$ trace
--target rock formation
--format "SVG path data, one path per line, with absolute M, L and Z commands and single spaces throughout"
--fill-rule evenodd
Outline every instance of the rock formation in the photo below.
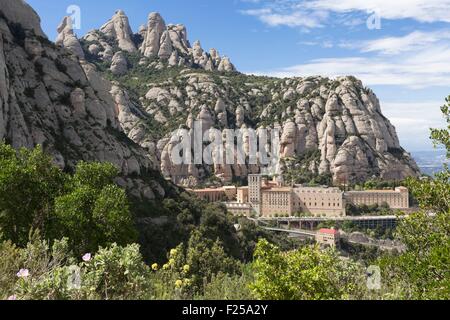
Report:
M 128 18 L 122 10 L 118 10 L 114 16 L 105 24 L 100 28 L 100 32 L 102 33 L 111 39 L 114 39 L 117 43 L 119 48 L 124 51 L 131 52 L 135 52 L 137 49 L 132 39 L 133 35 L 132 29 L 130 27 Z
M 150 14 L 147 24 L 133 35 L 124 12 L 119 11 L 99 30 L 91 31 L 78 41 L 72 30 L 69 18 L 65 18 L 59 29 L 58 44 L 64 48 L 51 44 L 42 32 L 37 14 L 21 0 L 0 0 L 0 138 L 17 147 L 42 144 L 61 167 L 72 167 L 80 160 L 110 161 L 122 171 L 121 183 L 138 197 L 150 198 L 164 195 L 159 181 L 146 182 L 136 176 L 159 169 L 165 176 L 178 183 L 189 185 L 215 176 L 225 182 L 259 172 L 266 165 L 250 162 L 252 128 L 261 135 L 266 128 L 269 136 L 279 131 L 279 149 L 269 141 L 260 141 L 259 148 L 278 159 L 273 165 L 278 173 L 285 173 L 289 164 L 305 168 L 314 175 L 331 175 L 335 182 L 361 181 L 374 176 L 395 180 L 417 175 L 419 170 L 409 154 L 401 148 L 394 126 L 382 115 L 380 103 L 374 93 L 352 76 L 333 79 L 318 77 L 283 79 L 249 76 L 237 73 L 229 58 L 220 56 L 216 49 L 205 51 L 198 40 L 191 48 L 184 25 L 166 25 L 159 13 Z M 201 123 L 205 136 L 213 137 L 214 129 L 240 129 L 246 164 L 224 164 L 217 161 L 225 152 L 216 146 L 212 150 L 214 163 L 199 165 L 191 164 L 173 165 L 170 156 L 176 145 L 171 134 L 174 130 L 185 129 L 192 135 L 195 120 Z M 99 71 L 107 69 L 105 65 L 109 67 L 115 82 L 106 81 Z M 133 80 L 120 83 L 120 76 L 131 73 Z
M 120 76 L 126 74 L 128 70 L 128 63 L 126 58 L 123 52 L 119 51 L 114 54 L 112 61 L 110 69 L 113 74 L 117 76 Z
M 73 30 L 73 23 L 71 17 L 67 16 L 63 18 L 61 23 L 57 29 L 58 34 L 55 44 L 64 47 L 70 51 L 81 59 L 85 58 L 84 52 Z
M 156 174 L 158 167 L 156 158 L 127 138 L 124 132 L 133 135 L 130 123 L 131 116 L 125 95 L 97 72 L 96 67 L 88 62 L 79 60 L 76 56 L 67 54 L 67 50 L 53 44 L 44 37 L 38 23 L 39 19 L 33 10 L 21 0 L 0 0 L 0 140 L 4 140 L 16 148 L 25 147 L 30 148 L 39 144 L 52 155 L 56 164 L 63 168 L 73 168 L 78 161 L 105 161 L 113 164 L 121 171 L 121 177 L 116 182 L 128 189 L 133 196 L 143 199 L 163 198 L 166 190 L 159 184 L 163 179 Z M 70 20 L 66 18 L 60 28 L 60 43 L 68 49 L 72 49 L 71 35 Z M 154 172 L 155 180 L 139 177 L 149 172 Z

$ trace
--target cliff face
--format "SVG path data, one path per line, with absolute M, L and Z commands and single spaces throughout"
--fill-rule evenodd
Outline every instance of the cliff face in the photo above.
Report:
M 165 196 L 161 176 L 148 182 L 139 177 L 159 169 L 164 176 L 187 186 L 193 185 L 215 176 L 225 182 L 261 171 L 260 165 L 174 165 L 169 157 L 174 146 L 170 141 L 170 133 L 179 128 L 192 129 L 194 119 L 200 121 L 205 131 L 212 128 L 250 129 L 281 129 L 280 161 L 276 166 L 281 174 L 297 168 L 312 175 L 329 175 L 337 182 L 350 182 L 377 176 L 387 179 L 398 179 L 419 174 L 416 164 L 400 145 L 394 127 L 381 113 L 379 101 L 371 90 L 352 77 L 345 77 L 334 80 L 320 77 L 281 79 L 243 75 L 237 72 L 228 58 L 221 57 L 214 48 L 207 54 L 197 42 L 191 47 L 185 26 L 167 25 L 158 13 L 150 14 L 147 24 L 134 34 L 123 11 L 119 11 L 103 26 L 78 40 L 71 27 L 70 19 L 65 17 L 58 29 L 57 46 L 48 41 L 39 26 L 39 19 L 32 9 L 22 1 L 0 0 L 0 137 L 16 147 L 40 145 L 53 154 L 59 166 L 72 168 L 78 160 L 96 160 L 113 162 L 122 170 L 121 184 L 133 190 L 136 196 L 148 199 Z
M 270 130 L 276 128 L 281 130 L 280 160 L 276 166 L 279 173 L 285 173 L 297 168 L 312 175 L 331 176 L 334 182 L 351 182 L 364 180 L 374 176 L 394 180 L 419 175 L 419 169 L 408 153 L 401 147 L 394 127 L 382 114 L 379 101 L 373 92 L 352 76 L 333 79 L 319 77 L 283 79 L 249 76 L 237 73 L 228 58 L 221 58 L 215 49 L 205 54 L 198 41 L 191 47 L 187 37 L 186 27 L 179 25 L 166 25 L 162 17 L 156 13 L 150 14 L 147 25 L 141 28 L 137 34 L 132 35 L 124 12 L 120 11 L 104 26 L 121 25 L 121 30 L 107 33 L 104 27 L 85 36 L 81 41 L 86 51 L 90 53 L 88 59 L 94 63 L 127 92 L 115 97 L 120 101 L 119 122 L 132 140 L 146 149 L 148 153 L 156 156 L 163 174 L 178 183 L 190 186 L 215 176 L 225 182 L 261 171 L 261 165 L 173 165 L 170 157 L 174 144 L 170 142 L 170 132 L 179 128 L 192 129 L 194 119 L 201 121 L 204 131 L 210 128 L 255 129 L 266 128 Z M 115 35 L 126 33 L 126 39 L 133 39 L 135 45 L 132 49 L 121 46 L 121 38 Z M 248 152 L 249 147 L 247 143 L 243 148 Z
M 137 177 L 148 175 L 158 169 L 158 165 L 154 157 L 135 144 L 124 134 L 118 117 L 119 111 L 114 99 L 122 92 L 99 75 L 95 66 L 79 58 L 82 52 L 67 20 L 60 26 L 60 30 L 66 32 L 65 37 L 59 37 L 60 43 L 79 50 L 75 54 L 48 41 L 41 29 L 39 19 L 35 12 L 22 0 L 0 0 L 0 140 L 4 140 L 16 148 L 25 147 L 31 148 L 40 143 L 54 158 L 59 167 L 70 169 L 80 160 L 93 161 L 107 161 L 116 165 L 123 173 L 118 183 L 127 188 L 138 198 L 153 199 L 165 196 L 165 190 L 157 181 L 165 179 L 144 180 Z M 109 91 L 114 91 L 114 97 Z

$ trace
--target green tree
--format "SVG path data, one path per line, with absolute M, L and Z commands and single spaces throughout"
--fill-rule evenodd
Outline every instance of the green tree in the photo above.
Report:
M 260 299 L 277 300 L 313 300 L 336 299 L 347 299 L 360 297 L 364 292 L 363 286 L 365 282 L 362 266 L 354 262 L 341 260 L 335 250 L 322 251 L 316 246 L 306 246 L 290 252 L 281 252 L 279 248 L 269 243 L 265 240 L 260 240 L 255 251 L 255 259 L 253 266 L 255 281 L 251 286 L 255 295 Z
M 422 211 L 411 215 L 402 220 L 397 231 L 397 236 L 406 246 L 405 252 L 396 257 L 386 257 L 382 261 L 384 276 L 391 279 L 396 293 L 398 297 L 408 299 L 450 299 L 450 293 L 450 172 L 447 166 L 444 171 L 438 174 L 432 179 L 408 179 L 408 186 L 419 204 Z M 450 145 L 449 140 L 450 132 L 449 97 L 446 105 L 441 108 L 448 125 L 447 129 L 431 129 L 431 137 L 435 145 L 443 145 L 447 151 L 447 157 L 450 158 Z
M 73 250 L 78 254 L 96 251 L 99 246 L 106 246 L 116 243 L 123 245 L 133 242 L 136 238 L 136 232 L 134 228 L 132 216 L 129 209 L 129 205 L 125 191 L 114 184 L 113 180 L 119 172 L 112 164 L 90 163 L 80 162 L 77 167 L 75 175 L 70 180 L 68 184 L 69 192 L 55 199 L 55 216 L 58 222 L 54 237 L 57 238 L 63 236 L 69 237 Z
M 53 212 L 54 198 L 63 193 L 64 187 L 65 175 L 52 163 L 52 159 L 42 151 L 41 147 L 39 146 L 32 150 L 23 148 L 16 152 L 10 145 L 0 144 L 0 227 L 4 238 L 12 241 L 16 244 L 22 246 L 26 245 L 30 229 L 41 229 L 43 232 L 49 229 L 48 227 L 51 222 L 51 213 Z

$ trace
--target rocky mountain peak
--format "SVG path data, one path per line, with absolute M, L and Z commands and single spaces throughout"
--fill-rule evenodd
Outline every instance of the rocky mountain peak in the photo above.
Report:
M 114 56 L 117 52 L 117 48 L 124 52 L 133 53 L 137 51 L 142 55 L 141 65 L 147 62 L 152 63 L 152 66 L 161 69 L 165 65 L 170 67 L 181 66 L 199 68 L 210 71 L 232 72 L 236 70 L 229 58 L 222 58 L 216 49 L 211 49 L 208 54 L 201 46 L 200 41 L 196 41 L 192 48 L 188 39 L 186 27 L 182 24 L 166 24 L 162 16 L 157 12 L 150 13 L 148 17 L 147 23 L 141 26 L 136 34 L 133 33 L 130 27 L 128 18 L 122 10 L 118 10 L 112 18 L 98 30 L 91 31 L 83 37 L 84 47 L 85 52 L 90 54 L 91 58 L 96 59 L 100 59 L 107 62 L 112 62 Z M 112 38 L 117 45 L 115 46 L 110 43 Z M 159 59 L 159 62 L 154 63 L 154 59 Z
M 55 43 L 60 46 L 64 47 L 70 51 L 81 59 L 84 59 L 85 57 L 83 50 L 73 30 L 73 24 L 72 20 L 70 16 L 65 16 L 57 29 L 58 35 Z
M 8 20 L 8 22 L 12 23 L 16 23 L 21 25 L 23 29 L 29 30 L 33 31 L 36 36 L 47 37 L 42 30 L 40 23 L 40 19 L 36 12 L 23 0 L 17 0 L 13 1 L 7 0 L 0 0 L 0 9 L 2 13 L 4 18 Z
M 129 23 L 129 19 L 128 18 L 123 10 L 117 10 L 114 16 L 106 23 L 100 28 L 100 32 L 101 32 L 108 37 L 114 39 L 117 43 L 119 48 L 124 51 L 131 52 L 135 52 L 137 49 L 132 39 L 133 33 Z
M 72 45 L 77 43 L 69 16 L 64 18 L 58 29 L 60 34 L 58 39 L 63 48 L 52 43 L 40 32 L 39 19 L 32 9 L 21 0 L 0 0 L 0 139 L 16 148 L 42 146 L 46 152 L 52 155 L 55 163 L 61 167 L 71 171 L 79 161 L 92 161 L 111 162 L 121 171 L 121 177 L 116 181 L 137 198 L 150 200 L 164 197 L 166 191 L 171 188 L 159 174 L 155 157 L 131 141 L 125 134 L 129 133 L 124 112 L 133 108 L 125 93 L 101 76 L 94 65 L 69 53 L 67 49 L 73 49 Z M 116 60 L 120 58 L 119 53 Z

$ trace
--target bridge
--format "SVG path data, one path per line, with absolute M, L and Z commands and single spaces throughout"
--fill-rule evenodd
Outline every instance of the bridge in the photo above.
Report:
M 305 236 L 314 237 L 315 239 L 316 233 L 316 232 L 308 230 L 292 229 L 275 228 L 269 227 L 264 227 L 262 228 L 269 231 L 282 232 L 283 232 L 291 234 L 301 235 Z
M 387 216 L 350 216 L 328 217 L 260 217 L 256 219 L 251 219 L 258 224 L 264 224 L 266 225 L 272 222 L 276 222 L 277 226 L 283 225 L 287 225 L 289 230 L 292 227 L 296 229 L 311 230 L 315 229 L 321 223 L 332 221 L 337 222 L 351 222 L 363 228 L 394 227 L 397 225 L 399 219 L 404 219 L 405 216 L 385 215 Z

